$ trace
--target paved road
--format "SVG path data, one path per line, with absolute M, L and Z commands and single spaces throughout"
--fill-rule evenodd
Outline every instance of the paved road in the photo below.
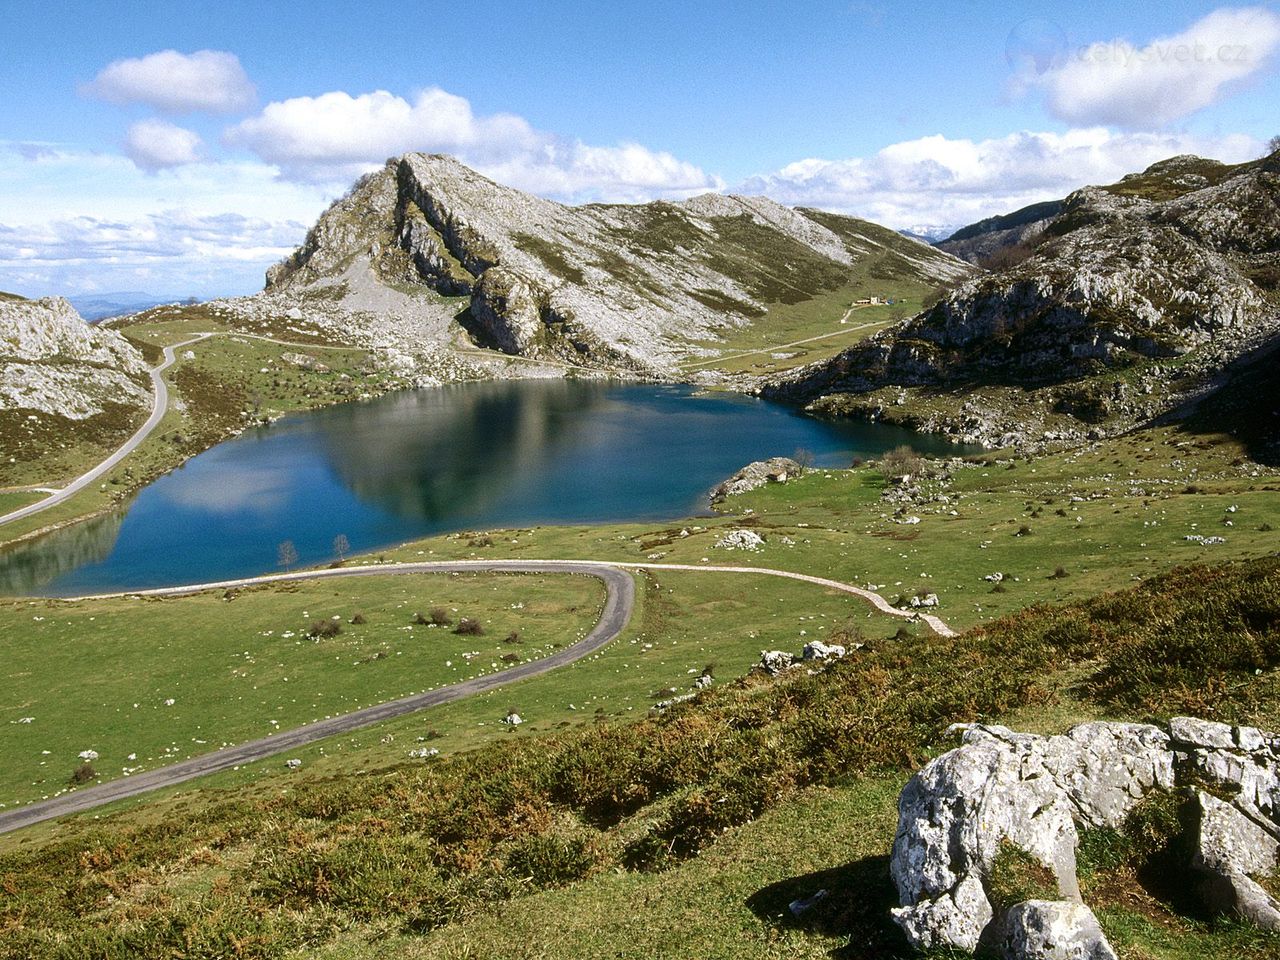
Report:
M 65 796 L 0 813 L 0 834 L 43 821 L 82 811 L 299 748 L 318 740 L 452 701 L 550 671 L 573 662 L 605 646 L 626 627 L 634 608 L 634 583 L 627 569 L 727 573 L 772 576 L 801 581 L 859 596 L 885 614 L 920 620 L 945 637 L 956 634 L 937 616 L 896 609 L 878 593 L 830 579 L 773 568 L 574 560 L 472 560 L 397 563 L 303 571 L 158 589 L 95 595 L 89 599 L 130 596 L 179 596 L 208 591 L 291 581 L 423 573 L 574 573 L 598 577 L 606 584 L 606 602 L 599 621 L 586 638 L 545 658 L 422 693 L 415 694 L 132 776 L 76 791 Z
M 169 396 L 168 389 L 162 375 L 176 360 L 176 350 L 215 336 L 242 337 L 300 349 L 354 351 L 363 348 L 340 345 L 310 344 L 287 341 L 260 335 L 231 330 L 200 333 L 186 340 L 163 348 L 164 360 L 149 371 L 153 389 L 152 411 L 147 420 L 128 441 L 106 459 L 61 489 L 44 487 L 28 487 L 20 489 L 51 493 L 50 497 L 0 516 L 0 526 L 46 510 L 64 501 L 93 483 L 117 465 L 140 445 L 160 423 L 167 412 Z
M 176 350 L 212 336 L 210 333 L 202 333 L 190 339 L 164 348 L 164 360 L 149 371 L 153 387 L 153 400 L 152 411 L 146 422 L 118 449 L 106 459 L 64 487 L 53 491 L 51 495 L 42 500 L 13 511 L 0 517 L 0 526 L 46 510 L 68 499 L 93 483 L 117 465 L 138 447 L 161 422 L 168 409 L 168 388 L 161 374 L 176 361 Z
M 597 577 L 605 583 L 607 596 L 600 620 L 586 638 L 541 659 L 429 691 L 404 697 L 128 777 L 96 785 L 64 796 L 0 813 L 0 834 L 50 819 L 71 814 L 289 751 L 326 738 L 539 675 L 574 662 L 608 644 L 627 626 L 634 607 L 634 582 L 630 574 L 613 565 L 566 561 L 496 561 L 383 564 L 374 566 L 303 572 L 161 590 L 135 592 L 124 595 L 179 595 L 255 584 L 331 577 L 380 576 L 390 574 L 468 572 L 533 573 L 577 573 Z

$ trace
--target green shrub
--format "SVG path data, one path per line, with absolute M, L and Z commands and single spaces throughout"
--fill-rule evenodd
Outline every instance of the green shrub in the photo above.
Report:
M 1002 840 L 996 856 L 990 866 L 985 886 L 988 896 L 997 915 L 1014 905 L 1031 899 L 1052 900 L 1061 899 L 1054 872 L 1032 855 L 1006 840 Z

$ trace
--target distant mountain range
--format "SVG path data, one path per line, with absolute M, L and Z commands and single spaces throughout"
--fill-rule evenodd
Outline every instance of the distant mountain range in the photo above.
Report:
M 179 302 L 187 298 L 161 296 L 138 291 L 122 291 L 71 296 L 67 298 L 85 320 L 92 322 L 136 313 L 158 305 Z

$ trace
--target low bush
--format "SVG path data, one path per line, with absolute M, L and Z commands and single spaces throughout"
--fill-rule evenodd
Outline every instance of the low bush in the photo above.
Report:
M 306 635 L 312 639 L 326 639 L 338 636 L 342 632 L 341 621 L 334 619 L 318 619 L 311 622 Z

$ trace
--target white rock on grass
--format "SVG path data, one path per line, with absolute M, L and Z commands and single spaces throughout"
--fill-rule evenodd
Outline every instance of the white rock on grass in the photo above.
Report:
M 1009 960 L 1032 958 L 1111 960 L 1115 955 L 1081 898 L 1074 865 L 1079 826 L 1119 829 L 1143 798 L 1183 786 L 1194 787 L 1200 810 L 1188 880 L 1212 909 L 1240 916 L 1265 929 L 1280 930 L 1280 906 L 1253 877 L 1280 871 L 1280 738 L 1255 729 L 1175 717 L 1167 733 L 1151 725 L 1101 722 L 1081 724 L 1062 736 L 1046 737 L 1017 733 L 999 726 L 963 725 L 963 745 L 931 761 L 908 782 L 899 799 L 899 821 L 890 868 L 902 904 L 892 914 L 913 946 L 995 950 Z M 1030 856 L 1054 876 L 1059 900 L 1027 901 L 998 916 L 986 891 L 1001 851 L 1009 846 Z
M 776 676 L 786 671 L 796 665 L 797 659 L 794 654 L 778 650 L 761 651 L 759 666 L 763 671 L 771 676 Z
M 761 550 L 764 544 L 764 539 L 753 531 L 745 529 L 736 529 L 728 532 L 713 544 L 716 548 L 731 549 L 737 549 L 755 552 Z
M 1035 958 L 1039 960 L 1117 960 L 1117 956 L 1105 937 L 1095 915 L 1084 904 L 1060 901 L 1030 900 L 1014 905 L 1006 914 L 1000 951 L 1006 958 Z
M 846 654 L 846 649 L 843 645 L 835 644 L 829 644 L 816 640 L 805 643 L 801 656 L 804 661 L 825 661 L 843 658 Z

